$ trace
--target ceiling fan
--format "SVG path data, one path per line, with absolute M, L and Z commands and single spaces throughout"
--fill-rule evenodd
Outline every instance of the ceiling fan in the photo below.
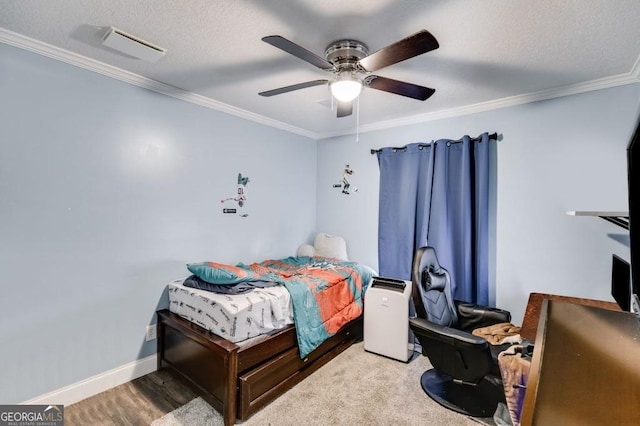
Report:
M 371 74 L 380 69 L 436 49 L 440 46 L 434 36 L 424 29 L 412 35 L 370 54 L 366 45 L 360 41 L 347 39 L 335 41 L 325 49 L 325 59 L 278 35 L 263 37 L 263 41 L 297 57 L 323 70 L 334 74 L 333 80 L 320 79 L 287 86 L 259 93 L 259 95 L 268 97 L 310 87 L 328 84 L 331 92 L 337 101 L 337 118 L 352 115 L 353 102 L 359 95 L 363 86 L 423 101 L 427 99 L 435 93 L 435 89 Z

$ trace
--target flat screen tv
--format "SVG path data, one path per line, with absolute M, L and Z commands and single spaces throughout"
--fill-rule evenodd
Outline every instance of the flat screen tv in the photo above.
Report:
M 628 145 L 627 150 L 628 186 L 629 222 L 630 253 L 631 273 L 631 310 L 640 316 L 640 303 L 638 297 L 638 287 L 640 287 L 640 209 L 636 208 L 636 202 L 640 202 L 640 200 L 637 195 L 640 190 L 640 118 L 637 123 Z M 634 170 L 634 166 L 639 169 Z
M 630 278 L 630 264 L 623 259 L 614 254 L 612 260 L 611 294 L 621 309 L 628 312 L 631 311 L 631 296 L 632 294 Z

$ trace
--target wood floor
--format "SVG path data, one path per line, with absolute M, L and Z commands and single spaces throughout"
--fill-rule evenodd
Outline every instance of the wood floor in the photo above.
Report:
M 99 394 L 74 404 L 64 407 L 65 425 L 76 425 L 81 426 L 92 425 L 114 425 L 118 426 L 131 425 L 147 425 L 198 396 L 186 385 L 164 371 L 157 371 Z

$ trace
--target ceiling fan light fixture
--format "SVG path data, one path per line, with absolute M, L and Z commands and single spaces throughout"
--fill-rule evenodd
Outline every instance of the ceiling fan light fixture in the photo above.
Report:
M 263 37 L 263 41 L 320 69 L 334 74 L 333 80 L 324 79 L 291 85 L 259 93 L 260 96 L 272 96 L 319 85 L 328 85 L 331 95 L 331 101 L 337 100 L 336 116 L 339 118 L 351 115 L 353 110 L 353 101 L 358 98 L 364 87 L 424 101 L 435 93 L 435 89 L 370 74 L 380 69 L 409 59 L 438 48 L 438 41 L 426 30 L 421 30 L 414 34 L 387 46 L 370 54 L 366 45 L 359 41 L 350 39 L 344 39 L 333 42 L 325 49 L 325 56 L 321 57 L 299 45 L 279 35 Z
M 340 101 L 344 102 L 348 102 L 352 101 L 358 97 L 362 90 L 363 87 L 362 80 L 353 75 L 349 74 L 341 74 L 334 80 L 330 82 L 330 91 L 333 96 Z

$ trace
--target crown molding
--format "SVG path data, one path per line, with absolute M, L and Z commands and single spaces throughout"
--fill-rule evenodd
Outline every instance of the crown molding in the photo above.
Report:
M 174 87 L 104 63 L 19 34 L 0 27 L 0 42 L 48 57 L 137 86 L 198 105 L 242 118 L 268 126 L 313 139 L 319 139 L 318 134 L 292 125 L 241 109 L 203 96 Z
M 134 85 L 208 108 L 316 140 L 355 134 L 356 130 L 322 133 L 314 132 L 257 114 L 190 92 L 174 87 L 69 51 L 48 44 L 5 29 L 0 28 L 0 41 L 13 46 L 39 54 Z M 459 116 L 478 113 L 545 100 L 640 82 L 640 56 L 636 61 L 630 72 L 618 75 L 560 87 L 453 108 L 360 126 L 357 132 L 365 133 Z
M 358 132 L 363 133 L 416 124 L 459 116 L 478 113 L 540 101 L 588 92 L 603 89 L 640 82 L 640 56 L 630 72 L 623 74 L 545 90 L 512 96 L 480 103 L 422 114 L 360 126 Z M 345 136 L 345 132 L 323 133 L 322 139 Z M 356 134 L 355 129 L 346 134 Z
M 630 74 L 631 78 L 635 79 L 637 81 L 635 82 L 640 82 L 640 56 L 639 56 L 631 70 L 629 74 Z

